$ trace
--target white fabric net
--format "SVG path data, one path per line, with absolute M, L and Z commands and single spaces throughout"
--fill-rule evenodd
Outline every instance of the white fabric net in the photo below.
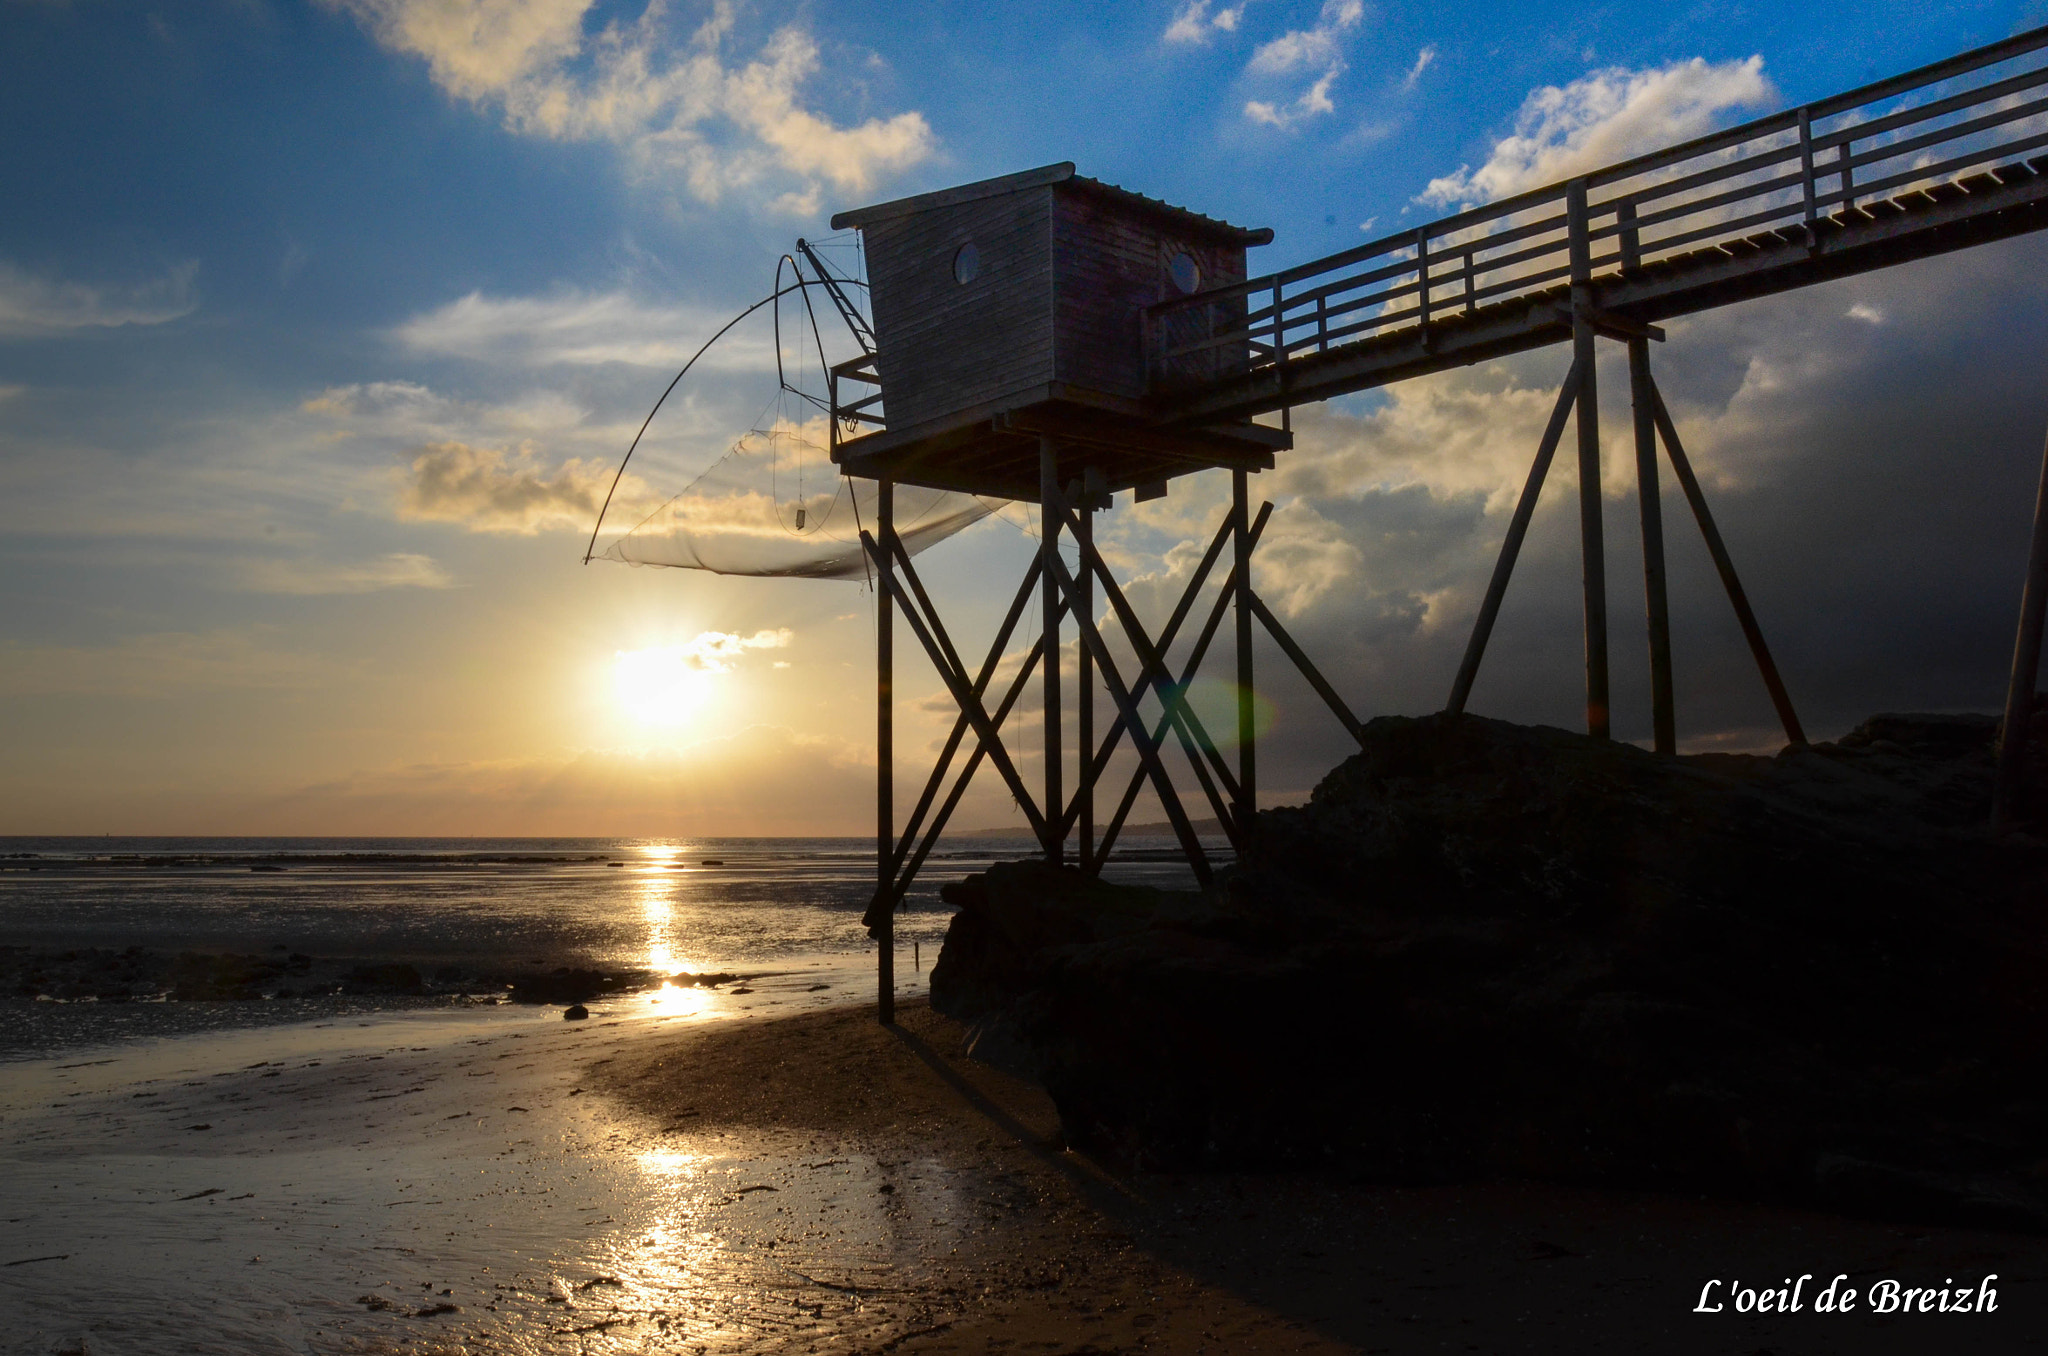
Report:
M 876 482 L 842 477 L 829 461 L 821 419 L 798 426 L 779 421 L 773 427 L 748 431 L 718 462 L 600 553 L 601 558 L 632 564 L 700 569 L 719 574 L 861 580 L 870 573 L 858 533 L 876 529 Z M 905 549 L 913 555 L 997 511 L 1003 503 L 954 492 L 897 486 L 893 495 L 896 532 Z
M 876 528 L 877 483 L 840 476 L 828 452 L 832 351 L 867 345 L 864 318 L 843 319 L 864 291 L 857 238 L 850 233 L 825 242 L 799 243 L 809 270 L 787 254 L 777 265 L 775 290 L 716 332 L 684 367 L 647 420 L 622 466 L 592 536 L 593 549 L 608 517 L 639 523 L 594 554 L 596 559 L 740 575 L 862 580 L 871 573 L 859 533 Z M 708 351 L 744 323 L 750 330 L 771 329 L 774 394 L 745 434 L 681 491 L 663 501 L 654 489 L 682 464 L 702 466 L 689 452 L 702 447 L 695 430 L 682 430 L 680 446 L 666 446 L 676 433 L 644 440 L 668 396 Z M 1003 509 L 1005 501 L 899 485 L 894 492 L 894 523 L 903 547 L 914 554 Z M 715 408 L 747 385 L 748 360 L 710 363 L 723 379 L 688 395 L 709 394 Z M 705 410 L 686 397 L 687 423 L 702 429 Z M 835 251 L 851 256 L 833 266 L 820 261 Z M 766 379 L 772 370 L 764 365 L 753 370 Z

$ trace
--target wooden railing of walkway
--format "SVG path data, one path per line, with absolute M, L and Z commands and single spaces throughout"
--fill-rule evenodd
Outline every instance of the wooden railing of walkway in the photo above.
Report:
M 1589 286 L 1600 327 L 1619 338 L 1663 319 L 2048 227 L 2048 156 L 2028 156 L 2048 144 L 2048 26 L 1915 71 L 1550 186 L 1469 210 L 1277 273 L 1160 304 L 1146 314 L 1149 375 L 1157 415 L 1166 422 L 1208 423 L 1266 412 L 1568 340 L 1573 336 L 1571 285 Z M 1218 378 L 1215 351 L 1244 356 Z

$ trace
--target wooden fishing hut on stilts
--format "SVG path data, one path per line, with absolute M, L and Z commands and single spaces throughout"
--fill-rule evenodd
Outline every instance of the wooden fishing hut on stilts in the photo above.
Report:
M 1659 447 L 1687 501 L 1790 743 L 1806 737 L 1649 365 L 1663 320 L 2016 236 L 2048 226 L 2048 28 L 2041 28 L 1871 85 L 1444 218 L 1264 277 L 1247 278 L 1244 250 L 1272 238 L 1077 175 L 1067 163 L 839 214 L 832 225 L 861 229 L 869 274 L 874 350 L 831 369 L 832 457 L 844 474 L 878 482 L 879 520 L 862 538 L 878 577 L 878 879 L 866 922 L 880 943 L 880 1017 L 893 1017 L 892 913 L 983 760 L 994 765 L 1051 861 L 1098 873 L 1142 785 L 1152 786 L 1198 879 L 1210 865 L 1168 771 L 1168 742 L 1177 744 L 1227 838 L 1241 846 L 1256 810 L 1252 643 L 1256 621 L 1356 738 L 1361 725 L 1251 586 L 1251 558 L 1272 506 L 1251 510 L 1248 480 L 1292 444 L 1287 412 L 1298 405 L 1565 342 L 1572 355 L 1446 704 L 1464 708 L 1566 422 L 1575 424 L 1583 571 L 1587 732 L 1609 736 L 1607 615 L 1595 350 L 1602 337 L 1625 346 L 1642 535 L 1654 750 L 1675 753 L 1676 732 L 1661 509 Z M 982 664 L 968 668 L 895 532 L 891 491 L 902 483 L 1038 503 L 1041 542 Z M 1175 476 L 1228 471 L 1232 505 L 1166 625 L 1148 633 L 1093 544 L 1093 518 L 1117 492 L 1158 495 Z M 898 609 L 960 709 L 951 735 L 900 832 L 893 803 L 892 649 Z M 1229 611 L 1234 620 L 1238 730 L 1234 768 L 1182 696 Z M 2009 714 L 2030 710 L 2048 599 L 2048 470 L 2044 470 L 2008 701 Z M 1000 729 L 1035 671 L 1044 689 L 1043 787 L 1034 795 L 1005 747 Z M 1126 735 L 1140 762 L 1101 835 L 1096 834 L 1096 785 Z M 992 680 L 1035 593 L 1039 630 L 1024 668 L 998 695 Z M 1167 658 L 1226 549 L 1229 573 L 1179 668 Z M 1097 624 L 1098 589 L 1135 659 L 1126 676 Z M 2002 748 L 2000 815 L 2017 779 L 2024 739 Z M 1063 685 L 1059 637 L 1070 626 L 1080 643 L 1074 684 Z M 1067 710 L 1074 714 L 1074 786 L 1063 780 Z M 1107 732 L 1094 729 L 1097 681 L 1115 711 Z M 975 745 L 949 786 L 952 765 L 971 734 Z M 1075 543 L 1075 569 L 1059 553 L 1063 535 Z M 1250 422 L 1278 412 L 1280 428 Z
M 873 354 L 833 369 L 834 459 L 844 473 L 879 482 L 878 520 L 865 539 L 877 576 L 878 887 L 866 921 L 880 944 L 881 1018 L 891 1020 L 893 911 L 982 762 L 991 763 L 1022 810 L 1047 860 L 1098 873 L 1142 786 L 1151 785 L 1193 870 L 1206 882 L 1210 863 L 1166 766 L 1168 742 L 1178 743 L 1214 815 L 1234 843 L 1256 807 L 1251 628 L 1255 615 L 1277 625 L 1251 588 L 1249 563 L 1267 513 L 1250 514 L 1248 481 L 1293 441 L 1288 431 L 1237 418 L 1162 424 L 1148 399 L 1148 311 L 1161 301 L 1244 280 L 1247 248 L 1270 241 L 1271 231 L 1240 228 L 1078 175 L 1067 163 L 839 214 L 832 225 L 862 230 L 877 345 Z M 918 485 L 1038 504 L 1039 547 L 980 666 L 969 669 L 894 531 L 892 487 Z M 1094 516 L 1119 492 L 1156 498 L 1174 478 L 1214 470 L 1231 475 L 1233 505 L 1169 623 L 1154 635 L 1140 621 L 1094 544 Z M 960 708 L 952 733 L 901 831 L 893 807 L 892 692 L 897 609 Z M 1235 767 L 1181 696 L 1229 610 L 1234 609 L 1238 700 Z M 1002 739 L 1001 726 L 1035 674 L 1043 691 L 1042 784 L 1029 787 Z M 1223 587 L 1182 671 L 1169 671 L 1167 655 L 1225 550 L 1232 558 Z M 1096 786 L 1126 735 L 1140 764 L 1098 833 Z M 990 684 L 1035 595 L 1037 632 L 1023 667 L 1000 694 Z M 1244 360 L 1248 339 L 1210 349 L 1198 364 L 1219 375 Z M 1097 621 L 1100 598 L 1136 660 L 1127 675 Z M 1080 641 L 1072 682 L 1062 672 L 1062 630 Z M 1096 730 L 1098 684 L 1115 712 L 1106 732 Z M 952 766 L 970 734 L 975 745 L 948 790 Z M 1139 710 L 1148 692 L 1162 704 L 1155 720 Z M 1060 554 L 1063 538 L 1074 543 L 1074 568 Z M 886 423 L 869 412 L 886 395 Z

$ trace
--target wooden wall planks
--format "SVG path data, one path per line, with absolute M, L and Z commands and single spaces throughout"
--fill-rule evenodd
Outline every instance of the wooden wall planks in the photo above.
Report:
M 1172 217 L 1092 189 L 1083 180 L 1041 185 L 871 223 L 863 228 L 885 406 L 891 427 L 916 427 L 976 408 L 1029 403 L 1053 381 L 1133 405 L 1145 395 L 1144 308 L 1178 293 L 1168 274 L 1172 258 L 1183 250 L 1198 262 L 1204 287 L 1239 281 L 1247 275 L 1244 246 L 1208 237 Z M 960 247 L 971 242 L 979 252 L 980 272 L 966 285 L 956 281 L 952 265 Z M 1207 359 L 1219 366 L 1244 355 L 1217 353 Z

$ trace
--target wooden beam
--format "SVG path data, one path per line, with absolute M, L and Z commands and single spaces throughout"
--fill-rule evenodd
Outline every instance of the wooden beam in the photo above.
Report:
M 1791 702 L 1696 477 L 1681 444 L 1660 390 L 1652 379 L 1650 386 L 1657 426 L 1675 475 L 1687 498 L 1761 674 L 1789 742 L 1796 745 L 1807 742 Z
M 1567 186 L 1569 244 L 1571 261 L 1574 362 L 1579 374 L 1575 421 L 1577 435 L 1582 551 L 1582 581 L 1587 731 L 1593 738 L 1606 739 L 1610 734 L 1608 643 L 1604 562 L 1604 534 L 1594 328 L 1588 315 L 1595 307 L 1591 281 L 1589 218 L 1585 180 L 1579 179 Z
M 895 594 L 893 567 L 894 529 L 892 484 L 885 479 L 878 484 L 877 525 L 883 549 L 872 551 L 881 579 L 877 590 L 877 904 L 893 896 L 894 870 L 890 852 L 893 842 L 893 605 Z M 884 907 L 872 930 L 877 944 L 877 1018 L 882 1025 L 894 1025 L 893 908 Z
M 2037 495 L 2030 555 L 2022 591 L 2021 610 L 2006 700 L 1994 790 L 1993 830 L 2002 833 L 2011 829 L 2020 804 L 2043 639 L 2044 613 L 2048 613 L 2048 451 L 2044 451 L 2043 467 Z
M 1581 369 L 1574 363 L 1560 389 L 1549 421 L 1506 534 L 1445 710 L 1455 715 L 1464 711 L 1542 488 L 1567 419 L 1576 403 Z
M 885 587 L 900 601 L 904 602 L 904 617 L 925 649 L 928 657 L 953 696 L 957 706 L 968 715 L 979 737 L 1031 825 L 1035 836 L 1044 837 L 1045 820 L 1002 744 L 998 731 L 990 720 L 979 698 L 972 692 L 963 676 L 951 668 L 944 652 L 907 599 L 902 585 L 891 570 L 886 576 L 878 575 L 878 586 Z M 883 553 L 871 534 L 862 532 L 863 546 L 879 561 Z
M 1257 783 L 1254 676 L 1252 644 L 1251 563 L 1247 474 L 1240 470 L 1232 472 L 1232 507 L 1230 515 L 1234 552 L 1237 689 L 1239 784 L 1233 816 L 1237 822 L 1240 852 L 1247 846 L 1257 810 Z
M 1675 705 L 1656 428 L 1647 341 L 1635 338 L 1628 342 L 1632 408 L 1644 572 L 1646 616 L 1652 696 L 1653 749 L 1658 754 L 1675 755 Z
M 1208 862 L 1159 754 L 1159 745 L 1148 736 L 1131 693 L 1124 686 L 1112 655 L 1091 618 L 1076 616 L 1082 641 L 1093 650 L 1104 684 L 1129 734 L 1199 882 L 1206 888 L 1211 876 Z M 1056 552 L 1047 561 L 1061 589 L 1071 597 L 1075 591 L 1075 580 Z
M 1042 618 L 1044 803 L 1047 819 L 1041 838 L 1047 861 L 1057 868 L 1063 861 L 1066 826 L 1059 812 L 1064 803 L 1062 769 L 1060 641 L 1061 597 L 1052 572 L 1060 561 L 1058 545 L 1062 519 L 1059 479 L 1059 446 L 1051 435 L 1039 436 Z

